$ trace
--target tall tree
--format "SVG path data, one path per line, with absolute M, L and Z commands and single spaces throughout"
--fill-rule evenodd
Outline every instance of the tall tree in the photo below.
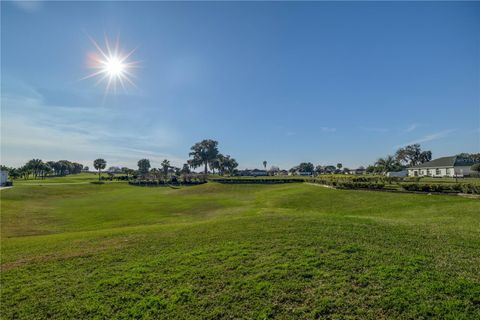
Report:
M 230 174 L 228 175 L 233 175 L 235 171 L 238 166 L 238 162 L 233 158 L 231 158 L 228 154 L 226 157 L 225 155 L 224 167 L 224 171 L 228 172 Z
M 101 174 L 101 170 L 106 168 L 107 163 L 104 159 L 100 158 L 95 160 L 94 160 L 93 164 L 95 169 L 99 170 L 98 171 L 99 177 L 99 182 L 100 180 Z
M 139 169 L 138 170 L 141 176 L 142 175 L 144 177 L 147 175 L 151 166 L 150 165 L 150 161 L 147 159 L 142 159 L 137 162 L 137 164 Z
M 420 145 L 421 144 L 413 144 L 407 146 L 403 148 L 398 149 L 395 155 L 395 157 L 398 162 L 413 166 L 426 162 L 430 161 L 432 157 L 431 151 L 422 151 Z
M 337 169 L 339 170 L 343 167 L 342 163 L 337 163 Z
M 314 165 L 312 163 L 308 162 L 301 162 L 298 167 L 298 171 L 303 172 L 308 172 L 313 173 L 314 171 Z
M 203 165 L 204 167 L 204 173 L 207 174 L 208 172 L 208 165 L 213 163 L 216 159 L 218 154 L 218 141 L 207 139 L 197 143 L 191 147 L 191 151 L 188 155 L 194 158 L 190 160 L 189 159 L 189 163 L 194 169 Z
M 225 169 L 225 164 L 227 160 L 225 156 L 223 154 L 219 153 L 218 153 L 215 159 L 211 161 L 210 162 L 210 167 L 213 171 L 214 174 L 214 170 L 217 169 L 220 175 L 223 175 L 223 173 Z
M 183 166 L 180 172 L 182 174 L 189 174 L 191 171 L 189 166 L 186 162 L 184 165 L 183 163 Z
M 8 170 L 8 175 L 9 175 L 11 179 L 16 179 L 21 176 L 21 173 L 19 169 L 15 168 L 10 168 L 10 170 Z
M 267 165 L 267 161 L 264 160 L 263 163 L 264 169 L 266 170 Z
M 41 175 L 42 165 L 43 167 L 43 161 L 40 159 L 33 159 L 29 161 L 28 161 L 25 166 L 31 171 L 35 179 L 37 179 L 37 176 Z
M 156 168 L 153 168 L 149 171 L 150 175 L 151 176 L 152 176 L 160 181 L 160 180 L 162 176 L 162 172 L 161 170 Z
M 328 165 L 324 167 L 324 172 L 330 174 L 335 172 L 336 167 L 332 165 Z
M 316 174 L 320 174 L 324 173 L 324 167 L 320 165 L 317 165 L 315 168 L 315 172 Z
M 83 165 L 79 163 L 74 162 L 74 163 L 71 164 L 72 170 L 72 172 L 69 172 L 75 174 L 81 173 L 83 169 Z
M 127 179 L 128 181 L 129 179 L 129 177 L 131 169 L 130 169 L 127 167 L 122 167 L 121 170 L 122 173 L 126 175 Z
M 169 169 L 171 166 L 169 160 L 165 159 L 164 159 L 161 164 L 162 168 L 162 171 L 165 178 L 167 178 Z

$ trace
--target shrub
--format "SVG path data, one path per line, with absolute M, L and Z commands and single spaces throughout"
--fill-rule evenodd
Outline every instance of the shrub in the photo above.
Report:
M 480 187 L 476 185 L 472 184 L 450 184 L 432 183 L 428 184 L 414 183 L 402 183 L 401 185 L 404 190 L 411 191 L 425 192 L 448 193 L 461 193 L 459 192 L 474 194 L 480 194 Z
M 305 180 L 306 179 L 290 178 L 283 178 L 279 179 L 275 178 L 276 179 L 270 178 L 216 178 L 211 180 L 219 183 L 230 184 L 274 184 L 289 183 L 293 183 L 304 182 Z
M 364 189 L 379 190 L 384 189 L 385 185 L 384 183 L 372 182 L 336 182 L 336 187 L 344 189 Z
M 175 186 L 184 185 L 197 185 L 202 184 L 207 182 L 200 179 L 196 179 L 198 180 L 185 180 L 181 182 L 177 181 L 173 181 L 151 180 L 133 180 L 129 181 L 129 185 L 140 186 L 149 187 L 168 186 L 177 185 Z
M 462 184 L 461 187 L 461 192 L 469 194 L 480 194 L 480 187 L 479 185 L 471 184 Z

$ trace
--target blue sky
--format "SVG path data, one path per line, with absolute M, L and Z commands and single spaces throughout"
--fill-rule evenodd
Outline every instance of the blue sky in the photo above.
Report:
M 92 159 L 104 157 L 110 165 L 127 165 L 135 168 L 138 159 L 148 157 L 156 168 L 165 157 L 178 166 L 187 159 L 190 146 L 203 138 L 219 140 L 221 152 L 235 157 L 243 168 L 261 167 L 262 161 L 288 168 L 302 161 L 325 165 L 341 162 L 347 167 L 366 165 L 406 144 L 418 142 L 436 157 L 480 150 L 480 2 L 314 2 L 294 3 L 289 2 L 241 3 L 75 2 L 21 3 L 1 2 L 1 163 L 8 165 L 20 165 L 33 157 L 48 160 L 68 159 L 92 166 Z M 87 54 L 95 50 L 88 36 L 101 42 L 105 33 L 112 39 L 119 34 L 122 49 L 138 48 L 131 58 L 140 62 L 140 68 L 135 70 L 135 86 L 104 96 L 104 86 L 91 79 L 79 80 L 91 72 L 87 67 Z

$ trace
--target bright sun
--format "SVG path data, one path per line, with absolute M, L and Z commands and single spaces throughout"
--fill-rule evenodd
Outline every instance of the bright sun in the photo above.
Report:
M 104 68 L 104 72 L 107 73 L 112 77 L 122 77 L 123 74 L 126 68 L 126 66 L 118 57 L 114 56 L 113 57 L 109 57 L 109 58 L 105 63 Z
M 97 77 L 98 79 L 97 83 L 106 82 L 106 94 L 112 89 L 116 92 L 118 82 L 125 90 L 125 82 L 135 86 L 131 78 L 135 76 L 131 72 L 133 68 L 137 67 L 137 61 L 129 61 L 130 56 L 134 53 L 135 49 L 126 54 L 121 53 L 119 47 L 119 41 L 118 38 L 113 49 L 110 46 L 110 44 L 107 38 L 105 38 L 105 50 L 100 47 L 97 42 L 92 39 L 92 42 L 96 48 L 97 52 L 89 54 L 89 67 L 95 71 L 82 79 Z

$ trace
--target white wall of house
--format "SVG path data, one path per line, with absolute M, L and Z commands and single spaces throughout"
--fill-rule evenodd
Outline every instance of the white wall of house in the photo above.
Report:
M 408 176 L 411 177 L 419 176 L 420 177 L 426 176 L 437 177 L 453 177 L 457 176 L 460 177 L 471 174 L 470 166 L 458 166 L 456 167 L 430 168 L 408 169 Z

